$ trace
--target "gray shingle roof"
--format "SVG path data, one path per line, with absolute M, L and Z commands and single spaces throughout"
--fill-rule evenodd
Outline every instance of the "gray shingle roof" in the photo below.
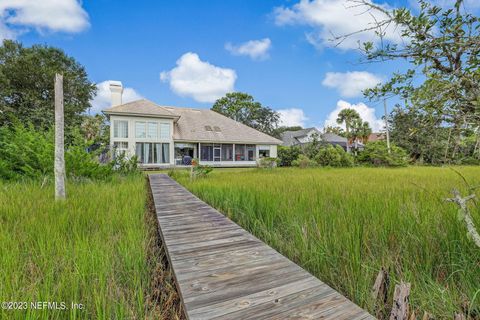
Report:
M 147 116 L 175 118 L 174 140 L 178 141 L 201 142 L 221 142 L 263 144 L 281 144 L 282 141 L 261 132 L 208 109 L 198 109 L 164 106 L 160 106 L 148 100 L 143 99 L 120 105 L 104 110 L 105 114 L 121 114 L 133 116 Z
M 176 123 L 174 133 L 174 140 L 185 141 L 199 141 L 234 142 L 254 143 L 277 144 L 281 144 L 281 141 L 261 132 L 208 109 L 198 109 L 171 107 L 167 107 L 168 110 L 180 117 Z
M 282 145 L 288 146 L 298 145 L 303 144 L 297 139 L 305 136 L 314 129 L 319 135 L 321 141 L 332 144 L 337 144 L 345 147 L 347 143 L 347 139 L 336 134 L 332 133 L 321 133 L 317 128 L 311 127 L 313 128 L 308 128 L 300 130 L 294 131 L 286 131 L 282 133 L 282 141 L 283 141 Z
M 106 114 L 132 115 L 143 116 L 163 117 L 170 118 L 176 118 L 177 116 L 170 111 L 163 107 L 156 104 L 151 101 L 145 99 L 141 99 L 120 105 L 108 108 L 103 111 Z

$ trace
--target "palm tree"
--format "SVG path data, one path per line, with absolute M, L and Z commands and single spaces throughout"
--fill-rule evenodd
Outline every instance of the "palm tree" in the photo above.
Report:
M 372 130 L 368 122 L 364 121 L 361 126 L 359 132 L 360 130 L 360 138 L 361 138 L 363 143 L 365 143 L 367 142 L 369 137 L 372 132 Z
M 359 113 L 353 109 L 348 108 L 340 111 L 336 120 L 338 124 L 342 124 L 344 123 L 346 128 L 347 142 L 347 152 L 350 152 L 350 129 L 352 126 L 355 120 L 357 120 L 361 119 Z

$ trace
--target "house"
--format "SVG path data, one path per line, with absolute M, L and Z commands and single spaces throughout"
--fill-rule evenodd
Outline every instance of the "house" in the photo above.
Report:
M 110 87 L 112 98 L 112 106 L 104 111 L 110 121 L 110 139 L 111 147 L 115 155 L 122 151 L 129 156 L 136 155 L 142 167 L 166 167 L 180 165 L 190 165 L 192 158 L 198 158 L 200 164 L 216 166 L 237 167 L 256 166 L 258 158 L 277 156 L 277 147 L 282 141 L 233 120 L 211 110 L 161 106 L 145 99 L 135 101 L 123 104 L 122 99 L 123 88 L 121 82 L 111 80 Z
M 312 142 L 315 136 L 321 142 L 333 145 L 339 145 L 346 150 L 347 143 L 347 139 L 336 134 L 332 133 L 322 133 L 316 128 L 313 127 L 295 131 L 286 131 L 281 134 L 282 142 L 282 146 L 301 146 L 306 144 Z

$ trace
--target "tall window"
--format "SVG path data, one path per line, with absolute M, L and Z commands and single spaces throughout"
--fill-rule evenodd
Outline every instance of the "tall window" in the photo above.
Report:
M 256 155 L 256 149 L 255 145 L 246 145 L 247 153 L 247 159 L 245 160 L 251 161 L 255 161 Z
M 135 134 L 136 138 L 146 138 L 146 122 L 135 121 Z
M 114 149 L 114 151 L 113 155 L 115 156 L 119 155 L 128 151 L 128 142 L 124 141 L 114 141 L 113 145 Z
M 213 161 L 213 144 L 201 144 L 200 155 L 200 160 L 203 161 Z
M 222 155 L 221 160 L 224 161 L 232 161 L 233 159 L 233 145 L 231 144 L 222 144 L 221 147 L 221 151 Z
M 158 123 L 156 122 L 148 122 L 147 125 L 147 138 L 156 139 L 157 139 L 158 135 Z
M 170 124 L 168 123 L 161 123 L 160 126 L 160 138 L 163 139 L 170 139 Z
M 128 121 L 124 120 L 114 120 L 113 123 L 114 134 L 114 138 L 128 138 Z
M 155 164 L 168 163 L 170 162 L 169 143 L 136 143 L 136 155 L 140 163 L 147 164 Z
M 235 161 L 245 161 L 246 159 L 245 149 L 245 145 L 240 145 L 236 144 L 235 147 Z

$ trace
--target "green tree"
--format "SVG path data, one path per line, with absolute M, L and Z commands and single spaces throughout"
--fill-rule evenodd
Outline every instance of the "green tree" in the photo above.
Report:
M 82 120 L 82 113 L 90 107 L 90 101 L 96 91 L 96 86 L 88 80 L 86 70 L 75 59 L 67 55 L 61 50 L 53 47 L 41 45 L 35 45 L 31 47 L 25 47 L 19 42 L 4 40 L 0 48 L 0 126 L 8 123 L 11 118 L 17 118 L 23 123 L 32 123 L 36 129 L 44 129 L 52 126 L 54 119 L 54 73 L 62 73 L 64 77 L 64 106 L 66 133 L 70 132 L 71 128 L 80 124 Z
M 405 100 L 405 107 L 413 111 L 409 116 L 416 114 L 423 116 L 435 115 L 435 121 L 425 121 L 421 119 L 424 125 L 438 125 L 433 130 L 442 127 L 448 129 L 444 153 L 445 162 L 458 158 L 465 137 L 471 132 L 475 131 L 479 142 L 480 114 L 480 18 L 464 10 L 464 0 L 456 0 L 452 6 L 446 5 L 442 8 L 426 0 L 418 0 L 419 12 L 406 8 L 391 9 L 384 6 L 378 6 L 368 0 L 350 0 L 357 6 L 365 6 L 365 12 L 378 11 L 385 17 L 366 29 L 357 32 L 374 31 L 380 38 L 378 46 L 372 42 L 362 43 L 361 47 L 368 62 L 383 62 L 393 60 L 405 61 L 410 64 L 405 71 L 396 73 L 387 82 L 365 91 L 365 95 L 371 99 L 380 99 L 390 96 L 398 96 Z M 384 40 L 385 30 L 394 26 L 405 40 L 396 44 Z M 340 41 L 351 35 L 345 35 L 336 39 Z M 436 122 L 438 116 L 441 122 Z M 469 152 L 467 147 L 463 152 Z
M 336 120 L 338 124 L 345 124 L 346 130 L 346 136 L 349 140 L 347 143 L 347 152 L 351 151 L 350 150 L 350 141 L 351 137 L 350 134 L 350 130 L 354 124 L 354 122 L 360 119 L 361 119 L 359 113 L 353 109 L 348 108 L 340 111 Z
M 325 133 L 331 133 L 336 134 L 342 137 L 345 137 L 345 132 L 341 127 L 335 126 L 328 126 L 323 129 L 324 134 Z
M 212 110 L 251 127 L 270 135 L 275 134 L 275 130 L 278 126 L 280 116 L 279 113 L 268 107 L 262 106 L 260 102 L 255 101 L 253 97 L 245 93 L 237 92 L 227 93 L 226 96 L 219 99 L 215 102 L 211 109 Z

